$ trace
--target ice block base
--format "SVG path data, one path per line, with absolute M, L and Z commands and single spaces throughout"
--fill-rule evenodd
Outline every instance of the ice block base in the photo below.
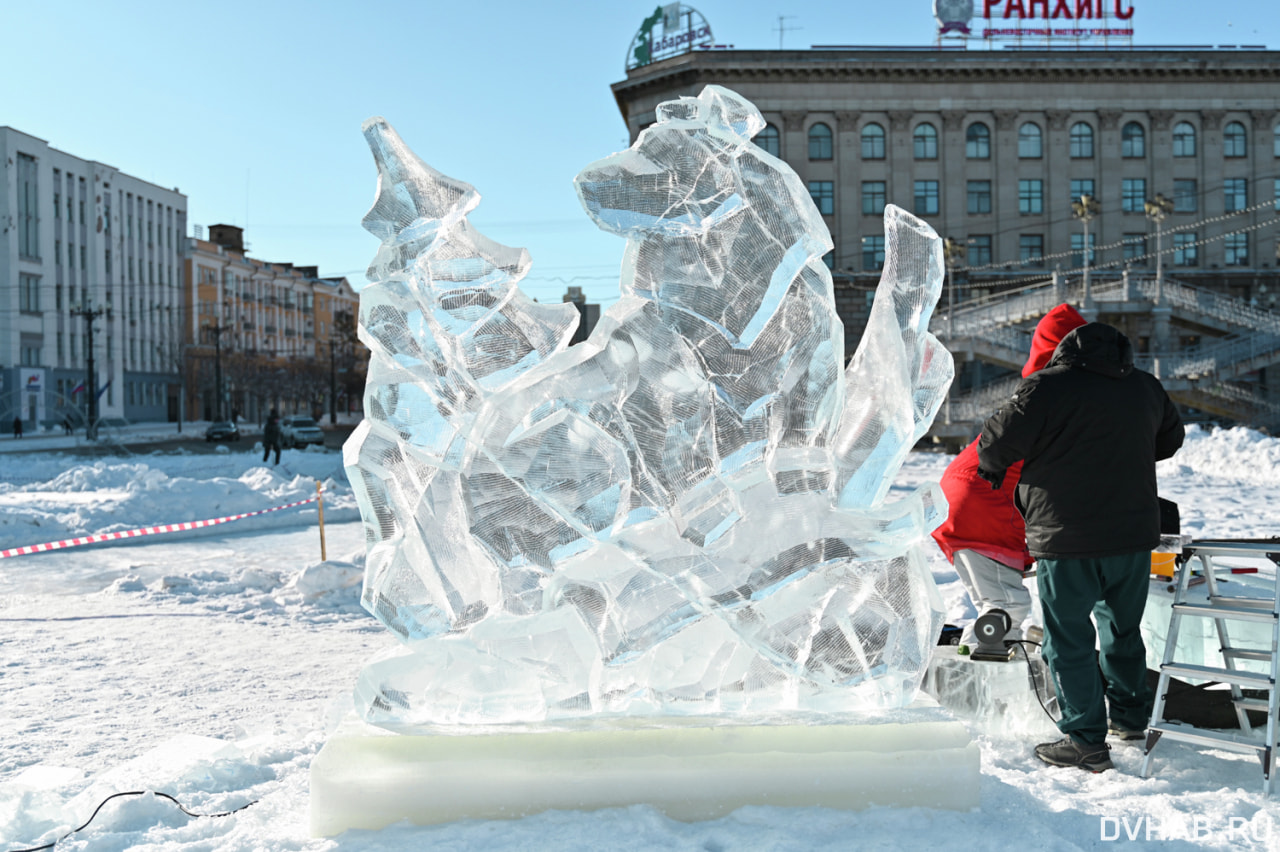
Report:
M 678 821 L 715 819 L 746 805 L 863 809 L 874 805 L 969 809 L 979 805 L 979 751 L 963 725 L 926 698 L 909 709 L 884 713 L 881 718 L 799 717 L 749 723 L 731 719 L 682 718 L 594 720 L 577 725 L 493 727 L 480 731 L 443 728 L 422 734 L 398 735 L 350 719 L 330 737 L 310 767 L 312 836 L 332 836 L 352 828 L 375 830 L 403 820 L 422 825 L 465 819 L 516 818 L 552 809 L 581 811 L 648 803 Z
M 1020 649 L 1009 662 L 985 662 L 957 654 L 954 646 L 939 646 L 935 652 L 921 688 L 943 706 L 987 736 L 1019 738 L 1028 737 L 1056 737 L 1060 735 L 1048 712 L 1058 714 L 1053 683 L 1046 666 L 1039 654 L 1032 653 L 1029 660 Z

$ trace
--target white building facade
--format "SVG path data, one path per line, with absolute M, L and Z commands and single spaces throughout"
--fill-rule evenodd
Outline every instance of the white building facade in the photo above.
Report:
M 116 168 L 57 150 L 45 141 L 9 127 L 0 127 L 0 160 L 5 170 L 0 188 L 0 431 L 11 431 L 15 417 L 21 417 L 26 431 L 84 424 L 90 394 L 95 394 L 97 414 L 102 420 L 161 421 L 176 419 L 184 346 L 183 251 L 187 212 L 187 196 L 119 172 Z

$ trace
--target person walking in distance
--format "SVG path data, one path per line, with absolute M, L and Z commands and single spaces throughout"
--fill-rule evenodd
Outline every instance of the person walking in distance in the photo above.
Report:
M 19 439 L 23 437 L 23 422 L 20 415 L 14 418 L 12 427 L 14 438 Z
M 279 418 L 277 410 L 272 408 L 263 429 L 263 440 L 264 452 L 263 461 L 265 464 L 273 448 L 275 453 L 275 465 L 279 465 L 281 450 L 281 434 Z
M 931 534 L 946 557 L 951 561 L 979 616 L 995 608 L 1007 611 L 1013 624 L 1003 638 L 1007 642 L 1023 638 L 1021 627 L 1033 608 L 1030 590 L 1024 584 L 1024 572 L 1034 563 L 1027 549 L 1025 524 L 1013 501 L 1023 464 L 1019 461 L 1011 465 L 1000 489 L 995 490 L 978 475 L 977 438 L 949 464 L 939 481 L 949 508 L 947 520 Z M 1025 378 L 1046 367 L 1057 345 L 1068 332 L 1086 323 L 1079 313 L 1066 303 L 1051 309 L 1037 325 L 1032 338 L 1030 354 L 1021 374 Z M 960 642 L 964 645 L 975 645 L 974 623 L 965 626 Z
M 1156 461 L 1173 456 L 1185 437 L 1179 414 L 1157 378 L 1134 367 L 1131 343 L 1119 330 L 1102 323 L 1089 323 L 1066 334 L 1045 369 L 1021 381 L 1010 400 L 985 423 L 978 446 L 979 475 L 998 489 L 1014 463 L 1024 461 L 1014 500 L 1025 520 L 1028 550 L 1037 561 L 1037 579 L 1044 617 L 1043 656 L 1054 679 L 1063 716 L 1057 725 L 1065 738 L 1035 747 L 1037 758 L 1050 765 L 1078 767 L 1096 773 L 1112 768 L 1107 733 L 1124 740 L 1141 738 L 1150 716 L 1152 696 L 1146 685 L 1146 655 L 1140 625 L 1147 598 L 1150 553 L 1160 541 L 1160 510 L 1157 493 Z

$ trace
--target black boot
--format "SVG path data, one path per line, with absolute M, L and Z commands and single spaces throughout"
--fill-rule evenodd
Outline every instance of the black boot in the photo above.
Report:
M 1036 756 L 1042 761 L 1050 765 L 1057 766 L 1077 767 L 1095 773 L 1099 773 L 1114 768 L 1109 756 L 1109 746 L 1105 744 L 1095 745 L 1086 745 L 1078 743 L 1069 736 L 1057 742 L 1038 745 L 1035 749 Z

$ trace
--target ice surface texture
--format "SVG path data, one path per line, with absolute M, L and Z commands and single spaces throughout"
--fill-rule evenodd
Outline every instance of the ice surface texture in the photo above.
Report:
M 357 704 L 367 721 L 400 730 L 431 724 L 527 722 L 587 715 L 740 714 L 900 706 L 912 700 L 940 627 L 940 600 L 918 547 L 946 510 L 936 487 L 885 498 L 900 463 L 933 419 L 952 378 L 952 358 L 926 330 L 944 278 L 939 239 L 927 225 L 895 207 L 886 208 L 887 264 L 861 345 L 847 370 L 842 369 L 843 333 L 823 255 L 832 248 L 827 228 L 799 177 L 750 140 L 766 123 L 752 104 L 715 86 L 666 104 L 632 147 L 587 166 L 574 182 L 583 205 L 600 227 L 627 238 L 618 299 L 583 344 L 568 348 L 578 316 L 573 306 L 531 303 L 516 286 L 529 267 L 528 253 L 488 241 L 465 218 L 480 200 L 473 187 L 439 174 L 419 160 L 381 118 L 364 126 L 379 170 L 378 196 L 364 224 L 383 241 L 361 295 L 360 336 L 372 351 L 363 422 L 345 446 L 345 460 L 361 507 L 369 546 L 363 602 L 404 644 L 370 663 L 357 680 Z

